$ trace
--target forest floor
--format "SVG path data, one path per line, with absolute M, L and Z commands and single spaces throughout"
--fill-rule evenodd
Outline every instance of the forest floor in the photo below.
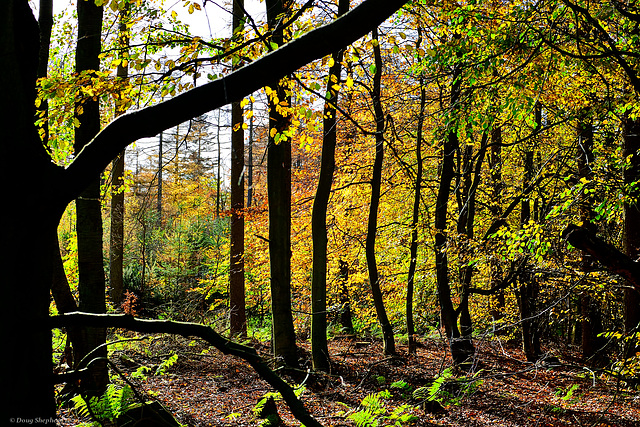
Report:
M 381 400 L 382 406 L 377 417 L 382 425 L 393 425 L 393 421 L 383 421 L 397 407 L 408 404 L 416 420 L 410 426 L 528 426 L 601 426 L 630 427 L 640 425 L 640 392 L 624 388 L 620 382 L 582 368 L 576 352 L 569 348 L 552 350 L 560 362 L 559 366 L 527 363 L 522 352 L 517 348 L 507 347 L 498 341 L 477 342 L 478 358 L 474 387 L 456 393 L 451 384 L 442 387 L 441 403 L 423 404 L 411 397 L 411 390 L 432 385 L 434 377 L 451 364 L 444 343 L 436 339 L 421 341 L 416 355 L 408 356 L 406 347 L 398 346 L 399 356 L 393 358 L 382 355 L 381 342 L 335 337 L 329 344 L 333 367 L 332 374 L 319 377 L 306 374 L 310 359 L 309 348 L 303 345 L 301 349 L 305 368 L 299 373 L 284 377 L 292 384 L 306 380 L 302 401 L 323 426 L 354 426 L 355 422 L 347 417 L 361 410 L 360 404 L 366 396 L 388 389 L 392 396 Z M 131 380 L 139 390 L 161 403 L 185 426 L 255 426 L 260 424 L 253 411 L 258 400 L 272 389 L 242 360 L 207 349 L 198 342 L 165 336 L 141 346 L 116 351 L 112 355 L 113 361 L 128 378 L 141 366 L 156 366 L 173 354 L 178 354 L 178 360 L 162 375 L 152 375 L 140 380 Z M 278 400 L 277 407 L 285 426 L 300 426 L 283 402 Z M 74 426 L 80 422 L 71 409 L 62 409 L 58 423 L 63 426 Z M 266 344 L 255 341 L 253 345 L 266 356 L 268 351 Z M 400 389 L 398 381 L 406 383 Z

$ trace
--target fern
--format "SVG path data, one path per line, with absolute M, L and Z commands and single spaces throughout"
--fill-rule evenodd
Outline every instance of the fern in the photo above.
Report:
M 431 401 L 436 401 L 444 405 L 450 405 L 448 404 L 458 405 L 462 399 L 476 391 L 482 383 L 482 380 L 477 378 L 481 371 L 477 372 L 472 378 L 463 377 L 457 378 L 453 378 L 453 373 L 451 368 L 447 368 L 441 374 L 437 376 L 429 387 L 421 387 L 416 389 L 413 393 L 414 399 L 421 399 Z M 457 391 L 451 392 L 446 389 L 446 384 L 453 384 Z
M 347 418 L 351 420 L 355 423 L 356 427 L 374 427 L 378 426 L 378 421 L 376 416 L 367 409 L 364 409 L 352 414 Z
M 80 395 L 73 397 L 71 400 L 74 404 L 75 409 L 80 416 L 86 418 L 90 417 L 94 419 L 93 422 L 82 424 L 84 426 L 99 426 L 107 422 L 113 422 L 129 408 L 133 402 L 134 392 L 129 386 L 119 387 L 113 384 L 109 384 L 103 395 L 96 397 L 91 397 L 87 399 Z
M 388 390 L 384 390 L 377 393 L 372 393 L 366 396 L 363 399 L 360 405 L 361 409 L 347 417 L 347 418 L 355 423 L 357 427 L 376 427 L 382 425 L 389 425 L 385 422 L 391 421 L 393 426 L 401 426 L 415 422 L 419 419 L 411 413 L 413 407 L 409 405 L 403 405 L 395 409 L 389 414 L 384 401 L 393 397 Z
M 154 375 L 159 376 L 164 375 L 168 369 L 172 366 L 177 362 L 178 356 L 179 355 L 175 354 L 174 355 L 170 357 L 166 360 L 161 363 L 157 368 L 154 374 Z

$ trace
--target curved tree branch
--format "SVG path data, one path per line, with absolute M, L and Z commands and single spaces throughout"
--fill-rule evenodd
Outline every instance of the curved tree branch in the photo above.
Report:
M 56 328 L 81 325 L 85 326 L 125 328 L 134 331 L 148 333 L 164 333 L 180 335 L 186 337 L 194 336 L 203 339 L 223 353 L 238 357 L 249 363 L 258 374 L 281 394 L 294 416 L 308 427 L 322 427 L 320 423 L 311 416 L 303 404 L 296 396 L 292 387 L 276 374 L 257 353 L 253 348 L 236 343 L 225 338 L 219 334 L 213 329 L 205 325 L 195 323 L 160 320 L 137 319 L 130 315 L 118 314 L 100 314 L 76 312 L 50 317 L 50 327 Z
M 562 233 L 562 238 L 569 242 L 573 246 L 591 255 L 612 273 L 619 275 L 626 279 L 636 290 L 640 292 L 640 264 L 613 246 L 596 236 L 594 232 L 585 227 L 569 224 Z
M 226 76 L 196 88 L 153 106 L 121 116 L 108 125 L 82 150 L 74 161 L 67 167 L 65 175 L 68 200 L 73 199 L 84 187 L 88 177 L 104 169 L 113 158 L 125 147 L 138 139 L 155 136 L 161 131 L 175 126 L 190 119 L 233 102 L 238 101 L 281 77 L 292 73 L 305 64 L 329 54 L 338 48 L 352 43 L 380 24 L 405 4 L 407 0 L 366 0 L 354 9 L 331 23 L 316 29 Z

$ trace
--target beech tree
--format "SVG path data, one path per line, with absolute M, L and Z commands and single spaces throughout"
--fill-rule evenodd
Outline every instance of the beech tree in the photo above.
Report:
M 329 371 L 330 365 L 327 340 L 327 247 L 328 243 L 326 218 L 335 167 L 335 152 L 337 140 L 337 110 L 335 106 L 338 101 L 338 90 L 337 85 L 340 80 L 344 51 L 341 49 L 331 54 L 333 63 L 329 69 L 329 75 L 327 81 L 327 99 L 324 106 L 322 154 L 317 188 L 312 210 L 312 231 L 313 249 L 311 295 L 311 306 L 312 310 L 311 333 L 312 356 L 314 370 Z M 338 4 L 338 17 L 349 11 L 349 0 L 340 0 Z
M 247 334 L 245 306 L 244 257 L 244 152 L 243 109 L 239 101 L 232 103 L 232 125 L 231 174 L 230 178 L 231 188 L 230 202 L 231 206 L 231 240 L 229 286 L 230 310 L 230 334 Z M 232 15 L 232 32 L 235 37 L 242 33 L 244 24 L 244 0 L 234 0 Z
M 84 190 L 76 198 L 79 282 L 78 287 L 79 301 L 78 308 L 82 311 L 96 313 L 106 313 L 105 284 L 105 276 L 103 264 L 103 233 L 101 203 L 100 177 L 101 171 L 96 170 Z M 88 95 L 82 90 L 84 86 L 90 87 L 100 68 L 101 37 L 103 18 L 103 8 L 92 2 L 81 1 L 77 3 L 78 21 L 78 37 L 76 49 L 76 72 L 81 79 L 81 85 L 76 96 L 75 107 L 75 118 L 79 124 L 75 129 L 74 152 L 78 154 L 100 129 L 100 109 L 97 97 Z M 86 381 L 87 390 L 98 395 L 102 393 L 109 381 L 106 360 L 106 347 L 102 347 L 98 355 L 104 360 L 98 360 L 87 368 L 91 371 L 90 380 Z M 106 328 L 83 328 L 84 337 L 81 348 L 74 348 L 75 359 L 81 359 L 95 348 L 106 342 Z
M 51 325 L 48 320 L 57 226 L 66 206 L 84 191 L 91 179 L 102 170 L 130 143 L 144 137 L 152 137 L 166 129 L 242 98 L 313 60 L 329 54 L 339 47 L 351 43 L 377 26 L 404 4 L 405 0 L 367 0 L 340 19 L 308 33 L 233 73 L 153 106 L 120 116 L 91 138 L 69 166 L 63 167 L 54 164 L 42 143 L 35 124 L 36 79 L 38 65 L 39 27 L 26 0 L 7 0 L 0 5 L 0 55 L 4 69 L 0 76 L 0 123 L 3 130 L 2 139 L 10 165 L 2 169 L 2 179 L 12 185 L 7 186 L 7 199 L 13 202 L 10 210 L 5 210 L 10 226 L 3 238 L 9 250 L 3 255 L 1 264 L 7 304 L 2 316 L 6 327 L 5 342 L 3 383 L 12 388 L 4 400 L 3 419 L 28 418 L 55 418 L 54 384 L 57 380 L 52 375 Z

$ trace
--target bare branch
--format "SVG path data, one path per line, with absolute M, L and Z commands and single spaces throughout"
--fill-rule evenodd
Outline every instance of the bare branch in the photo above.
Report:
M 180 335 L 186 337 L 194 336 L 203 339 L 223 353 L 238 357 L 249 363 L 260 376 L 280 393 L 296 418 L 307 426 L 322 427 L 320 423 L 312 417 L 302 403 L 296 396 L 292 387 L 274 372 L 257 353 L 253 348 L 236 343 L 220 335 L 213 329 L 205 325 L 195 323 L 160 320 L 138 319 L 130 315 L 118 314 L 100 314 L 76 312 L 50 317 L 50 324 L 52 328 L 56 328 L 80 325 L 84 326 L 125 328 L 133 331 L 149 333 L 163 333 Z

